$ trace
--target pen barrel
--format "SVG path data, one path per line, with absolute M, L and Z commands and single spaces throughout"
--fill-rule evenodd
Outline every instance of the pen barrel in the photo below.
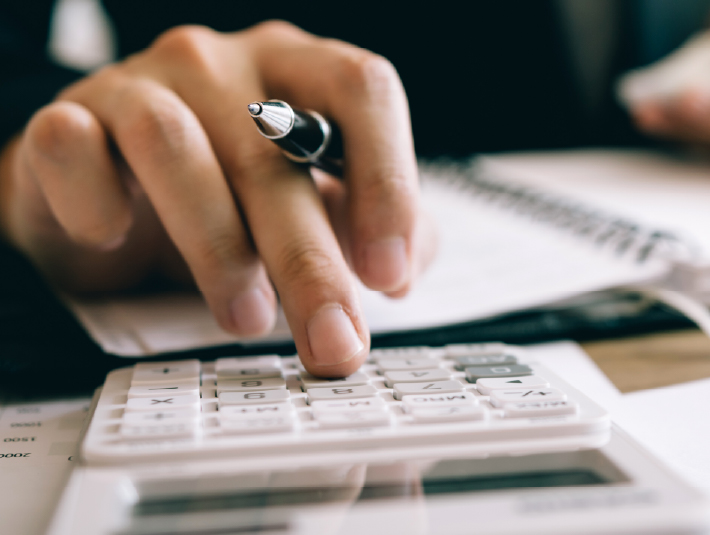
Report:
M 317 166 L 319 160 L 330 160 L 334 163 L 342 159 L 342 140 L 340 132 L 334 125 L 325 122 L 323 118 L 314 113 L 293 109 L 294 118 L 293 126 L 286 136 L 276 139 L 272 139 L 292 160 L 303 163 L 309 163 Z

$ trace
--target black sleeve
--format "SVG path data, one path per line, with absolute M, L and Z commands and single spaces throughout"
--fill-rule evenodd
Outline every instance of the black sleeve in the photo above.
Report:
M 51 101 L 59 90 L 81 76 L 80 72 L 65 68 L 55 64 L 49 58 L 47 52 L 50 19 L 54 2 L 50 0 L 33 0 L 29 2 L 21 0 L 3 0 L 0 4 L 0 114 L 0 147 L 6 143 L 8 139 L 21 130 L 30 117 L 38 108 Z

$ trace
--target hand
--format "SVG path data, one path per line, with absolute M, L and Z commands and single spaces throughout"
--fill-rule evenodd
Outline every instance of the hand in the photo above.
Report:
M 8 239 L 25 251 L 46 274 L 65 290 L 80 292 L 117 291 L 132 288 L 156 274 L 178 281 L 194 279 L 222 328 L 245 337 L 270 331 L 274 321 L 277 291 L 302 360 L 311 373 L 336 377 L 354 372 L 368 353 L 369 337 L 353 277 L 345 258 L 350 258 L 356 275 L 369 287 L 393 295 L 403 295 L 433 248 L 422 245 L 429 233 L 419 214 L 417 172 L 405 93 L 394 68 L 383 58 L 343 42 L 317 38 L 283 22 L 268 22 L 242 32 L 223 35 L 201 27 L 181 27 L 166 32 L 150 48 L 117 64 L 111 65 L 65 89 L 53 103 L 38 111 L 22 134 L 4 150 L 0 170 L 0 219 Z M 277 97 L 302 108 L 314 109 L 338 123 L 344 135 L 345 185 L 322 175 L 314 181 L 307 171 L 290 163 L 272 143 L 259 135 L 246 109 L 247 103 Z
M 695 88 L 689 88 L 672 97 L 660 99 L 649 99 L 632 107 L 631 112 L 636 124 L 640 130 L 652 135 L 708 148 L 710 144 L 710 96 Z

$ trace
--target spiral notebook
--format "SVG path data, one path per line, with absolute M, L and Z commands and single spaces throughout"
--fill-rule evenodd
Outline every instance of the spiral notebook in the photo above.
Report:
M 440 244 L 438 257 L 407 297 L 396 301 L 362 288 L 363 307 L 373 335 L 444 327 L 558 303 L 603 290 L 632 286 L 653 289 L 671 289 L 710 304 L 710 165 L 647 152 L 577 151 L 480 157 L 463 165 L 440 162 L 422 164 L 423 204 L 439 224 Z M 69 301 L 71 308 L 107 353 L 136 357 L 234 343 L 256 345 L 290 341 L 290 334 L 282 314 L 272 335 L 256 340 L 241 340 L 220 330 L 199 295 L 185 293 L 92 302 Z

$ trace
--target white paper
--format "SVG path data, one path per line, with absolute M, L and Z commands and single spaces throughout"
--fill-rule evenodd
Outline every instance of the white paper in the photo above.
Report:
M 0 404 L 0 489 L 0 532 L 9 535 L 39 535 L 45 531 L 60 495 L 67 481 L 74 463 L 80 434 L 90 403 L 88 398 L 35 402 L 17 402 Z
M 612 413 L 613 417 L 625 430 L 694 486 L 710 495 L 710 418 L 707 411 L 710 406 L 710 379 L 706 379 L 678 385 L 626 394 L 615 407 Z

